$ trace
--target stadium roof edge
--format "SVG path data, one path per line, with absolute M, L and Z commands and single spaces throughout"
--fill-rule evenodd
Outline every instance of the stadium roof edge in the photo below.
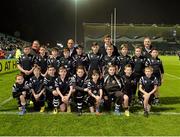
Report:
M 141 23 L 143 24 L 138 24 L 128 23 L 130 24 L 126 23 L 128 24 L 122 23 L 116 24 L 118 26 L 123 26 L 132 25 L 133 24 L 135 26 L 150 26 L 154 25 L 154 24 L 158 26 L 159 27 L 179 27 L 180 25 L 180 24 L 155 24 L 156 23 L 152 24 L 147 24 Z M 108 23 L 95 23 L 83 22 L 83 25 L 110 25 L 110 23 L 106 22 Z

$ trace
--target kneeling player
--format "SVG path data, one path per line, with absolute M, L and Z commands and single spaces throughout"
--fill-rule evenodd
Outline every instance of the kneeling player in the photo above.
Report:
M 49 65 L 47 70 L 47 74 L 44 78 L 44 84 L 46 99 L 48 106 L 49 109 L 52 109 L 53 107 L 52 100 L 53 102 L 53 95 L 52 93 L 55 89 L 55 78 L 56 80 L 55 74 L 56 70 L 55 70 L 54 66 Z
M 57 79 L 56 77 L 55 84 L 56 90 L 53 91 L 53 98 L 54 112 L 52 113 L 57 114 L 58 112 L 58 108 L 60 105 L 60 108 L 61 112 L 65 112 L 69 106 L 69 99 L 71 95 L 71 94 L 73 91 L 73 86 L 70 86 L 70 78 L 68 78 L 67 73 L 67 69 L 63 66 L 59 68 L 59 75 Z
M 16 81 L 12 88 L 13 98 L 17 98 L 19 106 L 19 108 L 21 111 L 20 110 L 19 115 L 24 115 L 26 111 L 25 104 L 26 106 L 26 94 L 29 90 L 28 86 L 26 86 L 26 82 L 25 84 L 23 76 L 22 74 L 18 74 L 16 77 Z
M 146 67 L 145 70 L 145 76 L 143 76 L 140 78 L 139 85 L 139 92 L 140 90 L 139 94 L 141 98 L 142 96 L 144 107 L 144 116 L 147 117 L 148 117 L 148 114 L 150 110 L 152 101 L 153 101 L 155 91 L 156 91 L 158 85 L 158 81 L 156 77 L 152 76 L 153 70 L 153 68 L 151 67 Z
M 90 80 L 87 84 L 88 88 L 88 92 L 90 96 L 89 95 L 88 102 L 89 108 L 91 113 L 94 113 L 95 111 L 96 108 L 96 113 L 98 116 L 99 112 L 99 108 L 101 101 L 103 93 L 102 86 L 102 81 L 100 81 L 100 74 L 97 70 L 93 70 L 91 76 Z
M 89 89 L 84 87 L 86 87 L 86 83 L 85 85 L 87 77 L 85 73 L 85 69 L 84 66 L 78 66 L 76 70 L 76 75 L 74 75 L 71 79 L 71 84 L 75 90 L 74 95 L 73 94 L 77 108 L 78 114 L 79 116 L 82 115 L 82 111 L 84 99 L 84 97 L 86 94 L 88 90 Z
M 124 67 L 124 68 L 123 83 L 124 81 L 123 94 L 124 92 L 123 99 L 123 103 L 125 110 L 125 115 L 128 116 L 129 116 L 129 112 L 128 107 L 129 107 L 129 103 L 131 103 L 133 92 L 133 88 L 135 85 L 136 84 L 135 79 L 132 74 L 132 68 L 130 64 L 129 64 Z
M 111 64 L 108 68 L 108 73 L 109 74 L 105 75 L 104 80 L 104 88 L 105 92 L 104 101 L 105 108 L 108 110 L 112 109 L 111 108 L 112 103 L 115 103 L 115 111 L 114 109 L 115 114 L 120 115 L 120 105 L 122 104 L 123 98 L 124 93 L 122 92 L 124 84 L 122 79 L 118 77 L 115 73 L 116 73 L 116 67 L 112 65 Z
M 45 89 L 44 88 L 43 84 L 44 78 L 45 77 L 41 76 L 41 70 L 40 72 L 41 68 L 38 66 L 34 68 L 33 72 L 34 76 L 31 78 L 30 79 L 29 85 L 32 92 L 32 100 L 34 105 L 34 109 L 37 110 L 41 109 L 40 110 L 40 112 L 44 112 L 45 108 L 44 104 L 45 98 L 44 94 L 43 94 Z

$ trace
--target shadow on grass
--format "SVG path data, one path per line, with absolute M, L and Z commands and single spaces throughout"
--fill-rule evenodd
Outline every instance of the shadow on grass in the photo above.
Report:
M 163 104 L 166 105 L 176 104 L 180 104 L 180 97 L 160 97 L 160 102 L 163 106 Z
M 6 108 L 0 107 L 0 112 L 11 111 L 17 111 L 19 109 L 16 107 L 10 107 Z
M 172 112 L 177 109 L 174 107 L 165 107 L 161 105 L 157 106 L 152 106 L 152 107 L 151 111 L 154 112 Z M 130 112 L 134 113 L 135 112 L 143 111 L 143 107 L 141 106 L 134 106 L 136 107 L 131 107 L 130 110 Z
M 174 107 L 164 107 L 158 106 L 160 107 L 152 107 L 151 111 L 152 109 L 152 112 L 174 112 L 172 111 L 177 109 Z
M 160 97 L 160 105 L 156 106 L 153 106 L 152 109 L 153 112 L 169 112 L 177 109 L 176 108 L 175 106 L 169 106 L 167 107 L 166 105 L 180 104 L 180 97 Z M 19 109 L 15 106 L 3 106 L 1 107 L 0 108 L 0 112 L 7 111 L 16 111 Z M 143 106 L 141 105 L 136 105 L 138 104 L 134 105 L 136 106 L 130 107 L 130 112 L 133 112 L 131 113 L 136 112 L 143 111 Z M 28 106 L 27 109 L 28 112 L 35 112 L 35 111 L 32 106 Z M 52 109 L 47 109 L 46 107 L 46 111 L 52 111 Z M 75 111 L 74 109 L 73 113 Z

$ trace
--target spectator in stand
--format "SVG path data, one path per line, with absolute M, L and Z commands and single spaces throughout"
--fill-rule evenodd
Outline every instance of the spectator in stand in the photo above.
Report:
M 5 53 L 0 47 L 0 59 L 5 59 Z
M 179 59 L 180 61 L 180 50 L 178 53 Z
M 21 55 L 21 50 L 19 46 L 17 46 L 16 49 L 15 54 L 15 58 L 18 59 L 19 59 L 19 58 Z

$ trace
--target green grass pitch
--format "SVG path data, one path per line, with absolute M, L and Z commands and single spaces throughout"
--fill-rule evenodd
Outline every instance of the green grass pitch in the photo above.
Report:
M 163 61 L 165 72 L 163 85 L 160 88 L 160 96 L 161 106 L 154 106 L 152 109 L 152 114 L 150 114 L 149 118 L 145 118 L 142 114 L 143 110 L 141 108 L 135 113 L 131 113 L 129 118 L 123 115 L 117 116 L 110 114 L 104 114 L 100 116 L 92 115 L 85 114 L 80 117 L 73 113 L 71 114 L 66 114 L 66 113 L 54 115 L 47 113 L 39 114 L 41 113 L 28 113 L 23 116 L 18 116 L 17 104 L 15 99 L 11 99 L 11 87 L 15 80 L 15 76 L 18 72 L 0 75 L 0 136 L 39 136 L 64 136 L 70 135 L 79 136 L 117 136 L 132 136 L 130 135 L 139 136 L 146 136 L 150 135 L 163 136 L 171 136 L 180 135 L 180 62 L 177 56 L 160 56 L 161 60 Z

